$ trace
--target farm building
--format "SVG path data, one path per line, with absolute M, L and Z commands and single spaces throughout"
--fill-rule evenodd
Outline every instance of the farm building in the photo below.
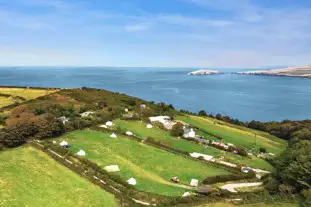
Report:
M 186 138 L 195 138 L 196 136 L 195 131 L 191 128 L 189 128 L 185 126 L 183 127 L 184 133 L 183 137 L 184 136 Z
M 157 116 L 155 117 L 149 117 L 150 122 L 159 122 L 163 124 L 166 124 L 170 122 L 170 117 L 168 116 Z

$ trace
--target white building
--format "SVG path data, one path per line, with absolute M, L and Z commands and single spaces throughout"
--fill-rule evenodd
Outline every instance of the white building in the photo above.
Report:
M 191 179 L 190 184 L 190 186 L 195 187 L 197 187 L 199 183 L 200 182 L 196 179 Z
M 132 178 L 131 178 L 125 182 L 129 183 L 128 184 L 132 185 L 136 185 L 136 179 Z
M 94 113 L 95 112 L 88 111 L 86 112 L 84 112 L 79 115 L 82 117 L 86 117 Z
M 196 135 L 195 131 L 191 128 L 185 127 L 184 125 L 183 129 L 184 131 L 184 135 L 182 135 L 186 138 L 195 138 L 196 136 Z
M 168 124 L 170 121 L 170 117 L 168 116 L 157 116 L 155 117 L 149 117 L 150 122 L 159 122 L 163 124 Z
M 85 156 L 85 154 L 86 154 L 84 150 L 81 149 L 78 153 L 77 151 L 77 155 L 80 156 Z
M 196 158 L 203 157 L 205 161 L 206 160 L 209 161 L 213 160 L 213 156 L 208 155 L 194 152 L 189 154 L 191 155 L 189 156 Z
M 106 124 L 106 126 L 113 126 L 113 122 L 109 121 L 107 121 Z

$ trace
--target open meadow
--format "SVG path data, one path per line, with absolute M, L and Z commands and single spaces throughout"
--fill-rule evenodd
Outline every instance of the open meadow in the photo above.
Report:
M 229 143 L 235 144 L 237 146 L 241 146 L 250 149 L 254 147 L 262 147 L 267 149 L 267 151 L 276 154 L 280 154 L 286 147 L 286 141 L 277 138 L 271 139 L 270 136 L 264 136 L 264 133 L 259 133 L 255 135 L 255 131 L 248 130 L 244 130 L 241 128 L 232 127 L 228 125 L 218 122 L 218 120 L 214 120 L 206 118 L 195 116 L 186 115 L 182 116 L 177 116 L 176 119 L 186 123 L 197 127 L 209 133 L 213 134 L 222 138 L 224 142 Z M 217 140 L 216 136 L 214 139 Z
M 132 140 L 130 139 L 119 136 L 116 138 L 111 138 L 110 134 L 102 132 L 86 130 L 69 133 L 55 140 L 61 141 L 64 140 L 68 141 L 71 146 L 70 151 L 76 153 L 81 149 L 86 152 L 86 158 L 96 163 L 103 168 L 109 165 L 118 165 L 120 169 L 119 175 L 120 175 L 122 179 L 127 180 L 132 177 L 136 179 L 137 182 L 136 189 L 171 196 L 180 196 L 186 191 L 192 190 L 189 185 L 191 179 L 197 179 L 201 181 L 209 176 L 230 174 L 228 171 L 191 160 Z M 175 176 L 179 176 L 181 182 L 178 184 L 171 182 L 170 179 Z
M 36 207 L 40 207 L 44 206 L 49 207 L 56 207 L 60 206 L 64 207 L 107 206 L 111 207 L 118 206 L 118 203 L 114 196 L 99 188 L 55 161 L 43 152 L 29 146 L 26 146 L 18 148 L 4 151 L 0 151 L 0 206 L 11 207 L 27 206 Z
M 223 155 L 224 155 L 227 161 L 237 164 L 243 164 L 253 168 L 259 168 L 271 171 L 274 169 L 269 163 L 262 159 L 254 156 L 250 158 L 251 157 L 245 157 L 231 153 L 232 152 L 227 152 L 211 147 L 206 148 L 202 145 L 182 139 L 178 139 L 170 135 L 169 132 L 159 128 L 155 126 L 152 129 L 146 128 L 146 123 L 142 121 L 134 121 L 118 120 L 114 120 L 114 129 L 120 128 L 124 132 L 129 131 L 133 132 L 137 138 L 141 138 L 152 137 L 154 140 L 159 141 L 163 144 L 169 147 L 180 150 L 192 153 L 192 152 L 196 152 L 214 156 L 214 157 L 218 158 Z

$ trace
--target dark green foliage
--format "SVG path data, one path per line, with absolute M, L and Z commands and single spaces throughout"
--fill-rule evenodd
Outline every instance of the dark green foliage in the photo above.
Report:
M 202 110 L 198 112 L 198 115 L 201 116 L 207 116 L 209 115 L 205 112 L 207 111 Z
M 311 141 L 307 140 L 301 140 L 290 147 L 284 152 L 281 155 L 276 162 L 276 166 L 278 170 L 276 177 L 280 182 L 283 186 L 283 192 L 286 186 L 292 186 L 292 192 L 298 192 L 305 189 L 309 189 L 311 186 L 311 155 L 310 151 L 311 147 Z M 287 190 L 288 192 L 288 187 Z
M 171 135 L 176 137 L 183 136 L 184 132 L 183 128 L 183 124 L 179 123 L 176 123 L 172 128 L 170 132 Z
M 203 181 L 203 184 L 211 184 L 224 182 L 231 181 L 235 181 L 245 179 L 249 179 L 257 177 L 255 176 L 257 175 L 252 172 L 249 172 L 246 176 L 242 174 L 236 174 L 220 175 L 208 177 Z
M 259 150 L 261 153 L 267 153 L 267 152 L 266 148 L 262 147 L 260 147 Z
M 5 124 L 5 120 L 9 117 L 6 115 L 0 115 L 0 125 L 4 125 Z

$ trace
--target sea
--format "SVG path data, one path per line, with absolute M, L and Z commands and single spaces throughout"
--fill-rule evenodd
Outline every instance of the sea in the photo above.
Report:
M 232 74 L 232 72 L 242 71 L 247 69 L 219 69 L 226 73 L 222 75 L 200 76 L 189 76 L 186 74 L 199 68 L 134 68 L 112 67 L 0 67 L 0 86 L 18 86 L 49 87 L 68 88 L 87 87 L 98 88 L 123 93 L 141 98 L 149 101 L 162 102 L 172 104 L 177 109 L 183 109 L 195 112 L 202 110 L 214 114 L 218 113 L 236 118 L 242 121 L 249 121 L 253 120 L 264 121 L 299 120 L 311 119 L 311 79 L 270 76 L 256 76 Z

